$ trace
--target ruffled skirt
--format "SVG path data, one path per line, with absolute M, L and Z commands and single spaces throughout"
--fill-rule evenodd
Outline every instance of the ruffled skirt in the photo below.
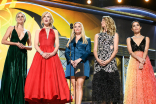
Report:
M 110 72 L 104 72 L 106 71 L 102 70 L 100 71 L 95 74 L 94 75 L 92 83 L 92 98 L 93 104 L 100 104 L 104 102 L 120 102 L 120 85 L 119 72 L 117 71 L 109 73 Z

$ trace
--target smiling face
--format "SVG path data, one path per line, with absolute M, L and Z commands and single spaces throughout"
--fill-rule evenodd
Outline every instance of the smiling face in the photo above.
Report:
M 81 34 L 82 31 L 82 27 L 80 23 L 76 23 L 74 26 L 74 30 L 75 34 Z
M 44 25 L 50 25 L 51 21 L 51 15 L 48 13 L 46 13 L 43 18 L 42 20 Z
M 141 27 L 139 23 L 140 22 L 133 22 L 132 25 L 132 31 L 135 33 L 140 33 L 141 29 Z
M 22 13 L 18 13 L 20 14 L 17 14 L 16 19 L 17 23 L 19 24 L 23 24 L 25 21 L 25 17 Z

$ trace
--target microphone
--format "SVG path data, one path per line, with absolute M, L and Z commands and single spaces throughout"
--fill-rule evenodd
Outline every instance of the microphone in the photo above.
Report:
M 74 43 L 73 46 L 76 47 L 76 43 Z
M 70 29 L 73 29 L 73 24 L 71 22 L 70 27 Z

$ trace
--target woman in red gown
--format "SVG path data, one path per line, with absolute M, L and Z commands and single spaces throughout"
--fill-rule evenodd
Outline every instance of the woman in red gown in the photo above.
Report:
M 26 80 L 25 87 L 25 100 L 33 104 L 52 104 L 67 103 L 71 101 L 70 98 L 70 93 L 69 89 L 65 76 L 62 65 L 58 56 L 57 53 L 59 46 L 59 40 L 58 31 L 56 30 L 51 29 L 54 20 L 50 12 L 45 12 L 42 14 L 41 21 L 42 19 L 41 23 L 43 26 L 44 27 L 40 30 L 37 30 L 35 36 L 35 47 L 37 51 L 35 55 Z M 55 46 L 54 48 L 54 44 L 55 42 Z M 37 45 L 40 44 L 40 46 Z

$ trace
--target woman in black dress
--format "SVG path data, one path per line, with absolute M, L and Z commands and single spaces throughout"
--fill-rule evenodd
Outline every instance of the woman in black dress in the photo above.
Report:
M 101 29 L 100 33 L 96 34 L 94 40 L 94 54 L 96 61 L 95 59 L 94 68 L 94 74 L 92 84 L 92 98 L 93 104 L 106 104 L 107 102 L 113 104 L 113 102 L 119 102 L 120 98 L 120 86 L 119 73 L 118 71 L 116 62 L 115 57 L 118 51 L 118 45 L 119 37 L 117 33 L 116 32 L 116 26 L 114 21 L 111 17 L 107 16 L 103 16 L 102 18 L 101 25 Z M 98 51 L 97 53 L 97 49 L 98 47 Z

